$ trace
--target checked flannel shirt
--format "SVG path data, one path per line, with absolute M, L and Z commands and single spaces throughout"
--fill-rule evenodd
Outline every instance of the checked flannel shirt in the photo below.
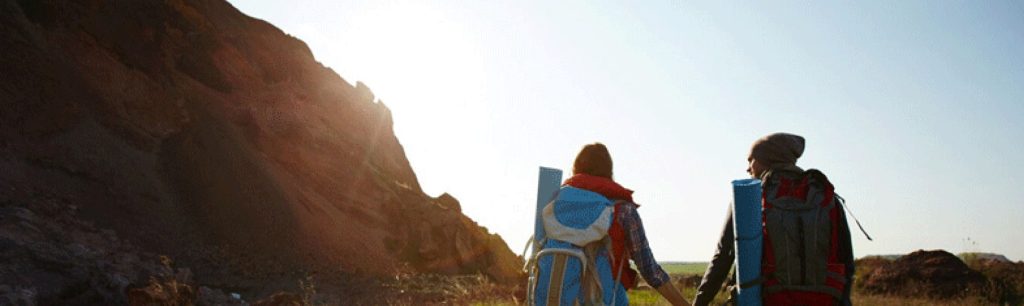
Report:
M 652 288 L 657 288 L 671 281 L 670 277 L 656 261 L 649 246 L 642 222 L 634 204 L 630 203 L 629 205 L 622 205 L 618 212 L 616 218 L 621 221 L 621 225 L 626 233 L 626 247 L 629 251 L 635 264 L 641 275 Z

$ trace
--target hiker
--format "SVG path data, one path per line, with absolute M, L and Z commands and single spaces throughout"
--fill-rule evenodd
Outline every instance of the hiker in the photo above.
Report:
M 801 205 L 805 202 L 810 203 L 807 207 L 828 209 L 824 215 L 829 222 L 789 224 L 780 220 L 791 221 L 798 218 L 766 218 L 765 226 L 772 230 L 765 230 L 761 277 L 751 283 L 760 283 L 764 305 L 850 305 L 850 292 L 854 270 L 852 246 L 849 229 L 843 207 L 842 199 L 833 193 L 833 187 L 824 174 L 815 169 L 803 170 L 795 164 L 804 151 L 805 141 L 801 136 L 784 133 L 774 133 L 754 141 L 749 153 L 747 172 L 754 178 L 762 180 L 762 203 L 766 215 L 770 213 L 791 216 L 772 205 Z M 708 305 L 714 299 L 733 264 L 735 257 L 732 212 L 731 208 L 717 248 L 694 297 L 694 305 Z M 735 301 L 735 272 L 730 279 L 731 301 Z M 809 235 L 812 229 L 832 235 Z M 802 249 L 809 243 L 814 243 L 819 248 Z M 820 277 L 807 277 L 808 273 Z M 778 245 L 773 247 L 773 238 Z M 780 199 L 788 202 L 781 204 Z
M 584 146 L 575 159 L 572 177 L 566 180 L 552 202 L 545 209 L 545 228 L 547 239 L 541 252 L 552 249 L 571 250 L 582 249 L 588 262 L 586 271 L 597 271 L 596 275 L 576 277 L 572 273 L 561 271 L 579 269 L 579 261 L 564 255 L 545 256 L 539 259 L 539 275 L 533 296 L 537 305 L 562 305 L 583 304 L 628 305 L 626 290 L 638 287 L 637 271 L 631 268 L 628 259 L 632 259 L 643 278 L 673 305 L 690 305 L 672 283 L 670 277 L 656 261 L 648 244 L 643 225 L 637 211 L 639 205 L 633 202 L 632 191 L 621 186 L 613 180 L 612 161 L 607 149 L 602 143 L 592 143 Z M 580 240 L 574 244 L 568 241 Z M 604 222 L 594 222 L 603 218 Z M 557 218 L 550 215 L 558 214 Z

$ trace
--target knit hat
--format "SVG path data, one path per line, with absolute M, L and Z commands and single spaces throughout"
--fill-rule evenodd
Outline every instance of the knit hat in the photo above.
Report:
M 797 135 L 786 133 L 775 133 L 763 137 L 754 142 L 751 148 L 748 158 L 752 158 L 757 160 L 762 163 L 771 167 L 786 165 L 794 165 L 803 152 L 805 147 L 805 139 Z

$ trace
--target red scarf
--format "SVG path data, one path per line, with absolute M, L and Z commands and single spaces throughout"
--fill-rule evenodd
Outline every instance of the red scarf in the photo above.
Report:
M 607 198 L 615 200 L 625 200 L 633 203 L 632 195 L 633 191 L 624 187 L 608 178 L 584 174 L 575 174 L 562 184 L 574 187 L 587 190 L 601 194 Z
M 621 205 L 615 205 L 612 224 L 608 232 L 612 242 L 612 257 L 609 257 L 614 278 L 616 273 L 621 269 L 620 283 L 627 289 L 631 289 L 636 287 L 638 283 L 637 276 L 637 272 L 630 267 L 628 260 L 631 256 L 625 245 L 626 237 L 626 233 L 618 219 L 619 211 Z M 623 187 L 619 184 L 608 178 L 584 174 L 576 174 L 565 181 L 563 185 L 587 190 L 598 193 L 612 200 L 624 200 L 633 205 L 639 206 L 633 202 L 632 195 L 633 191 Z M 624 265 L 620 269 L 620 263 Z M 622 258 L 627 258 L 623 262 Z

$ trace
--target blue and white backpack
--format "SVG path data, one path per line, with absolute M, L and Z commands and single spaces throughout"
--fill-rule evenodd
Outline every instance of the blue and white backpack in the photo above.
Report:
M 624 287 L 619 284 L 612 271 L 609 259 L 611 255 L 611 240 L 607 233 L 612 222 L 615 203 L 598 193 L 569 186 L 562 186 L 551 201 L 539 211 L 543 229 L 531 242 L 541 247 L 528 259 L 526 267 L 530 275 L 527 296 L 527 305 L 628 305 L 628 300 Z

